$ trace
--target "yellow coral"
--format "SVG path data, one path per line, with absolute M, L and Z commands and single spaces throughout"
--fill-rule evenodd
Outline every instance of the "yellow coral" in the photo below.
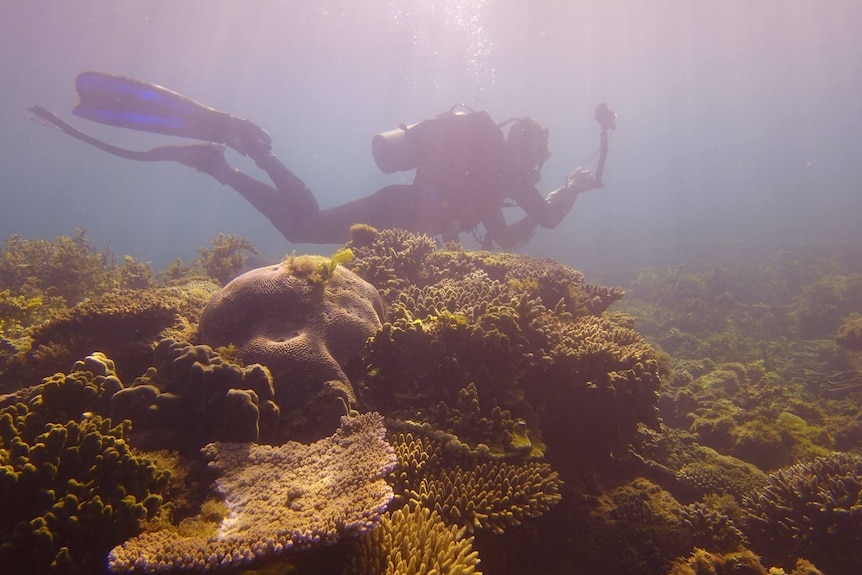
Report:
M 392 436 L 398 462 L 393 478 L 396 492 L 435 511 L 448 523 L 462 525 L 470 534 L 475 530 L 485 529 L 501 534 L 508 526 L 520 524 L 524 518 L 540 516 L 561 499 L 560 490 L 562 482 L 548 464 L 536 462 L 517 464 L 500 461 L 483 461 L 445 453 L 445 447 L 433 439 L 400 433 Z
M 464 537 L 465 529 L 446 525 L 437 513 L 413 503 L 406 507 L 385 515 L 379 527 L 365 534 L 348 560 L 344 575 L 428 575 L 442 573 L 453 575 L 482 575 L 475 569 L 480 561 L 477 552 L 472 549 L 473 537 Z

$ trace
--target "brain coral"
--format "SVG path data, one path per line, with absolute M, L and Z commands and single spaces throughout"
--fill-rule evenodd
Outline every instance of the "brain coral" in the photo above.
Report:
M 287 418 L 306 419 L 311 414 L 324 413 L 323 418 L 337 423 L 337 415 L 344 413 L 344 403 L 355 404 L 354 390 L 345 369 L 350 361 L 361 358 L 367 339 L 377 331 L 383 311 L 380 297 L 375 288 L 344 267 L 319 256 L 298 256 L 289 258 L 281 264 L 255 269 L 236 278 L 211 300 L 204 311 L 199 327 L 201 341 L 214 348 L 232 344 L 237 347 L 239 359 L 245 363 L 259 363 L 268 367 L 273 377 L 277 402 Z
M 383 478 L 395 466 L 395 453 L 386 441 L 382 415 L 367 413 L 353 417 L 342 417 L 341 427 L 331 436 L 306 446 L 292 441 L 279 447 L 242 443 L 215 443 L 204 448 L 204 454 L 212 459 L 211 466 L 222 474 L 215 486 L 223 496 L 229 513 L 213 537 L 179 537 L 176 533 L 164 531 L 143 534 L 115 548 L 108 557 L 108 567 L 115 572 L 148 572 L 175 569 L 193 569 L 204 571 L 242 564 L 290 550 L 331 543 L 342 537 L 359 534 L 377 525 L 394 493 Z

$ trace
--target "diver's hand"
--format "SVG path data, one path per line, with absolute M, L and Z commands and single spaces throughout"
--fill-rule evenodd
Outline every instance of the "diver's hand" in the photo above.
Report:
M 568 175 L 564 189 L 571 192 L 578 193 L 600 188 L 602 187 L 602 184 L 597 182 L 589 170 L 580 167 Z

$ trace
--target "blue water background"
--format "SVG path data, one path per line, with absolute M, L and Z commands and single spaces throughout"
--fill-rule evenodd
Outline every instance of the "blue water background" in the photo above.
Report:
M 39 103 L 88 132 L 116 144 L 137 149 L 180 140 L 92 124 L 69 114 L 77 101 L 73 79 L 82 70 L 106 71 L 161 84 L 205 103 L 255 121 L 273 133 L 275 152 L 315 191 L 323 207 L 357 198 L 391 182 L 409 181 L 411 174 L 381 175 L 370 156 L 371 135 L 442 112 L 457 102 L 488 110 L 498 120 L 532 114 L 550 128 L 553 155 L 544 168 L 540 188 L 547 193 L 596 152 L 599 136 L 592 109 L 605 100 L 620 114 L 605 175 L 606 188 L 583 195 L 568 218 L 556 230 L 541 230 L 522 253 L 558 259 L 585 271 L 677 261 L 705 246 L 747 250 L 791 248 L 860 238 L 862 154 L 859 141 L 862 124 L 862 2 L 782 0 L 676 1 L 383 1 L 281 0 L 229 1 L 177 0 L 64 2 L 5 0 L 0 9 L 0 238 L 13 233 L 49 239 L 86 226 L 96 244 L 162 268 L 178 256 L 187 261 L 220 230 L 252 239 L 266 259 L 275 260 L 290 252 L 332 253 L 334 246 L 291 245 L 237 193 L 180 165 L 138 163 L 113 157 L 29 120 L 25 107 Z M 232 153 L 229 159 L 245 170 L 256 170 L 248 160 Z

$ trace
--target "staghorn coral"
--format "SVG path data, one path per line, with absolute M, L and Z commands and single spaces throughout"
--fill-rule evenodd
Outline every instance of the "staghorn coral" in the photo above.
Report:
M 276 397 L 285 419 L 294 422 L 307 437 L 319 437 L 331 431 L 346 405 L 355 405 L 356 395 L 346 370 L 351 361 L 361 359 L 367 339 L 377 331 L 383 311 L 379 295 L 374 288 L 341 265 L 333 266 L 331 260 L 318 256 L 295 256 L 280 264 L 252 270 L 231 281 L 207 306 L 200 323 L 200 341 L 215 348 L 234 344 L 240 362 L 264 364 L 272 373 Z
M 476 569 L 480 561 L 477 552 L 472 549 L 473 537 L 464 537 L 465 528 L 445 524 L 436 512 L 420 506 L 414 502 L 394 512 L 387 512 L 378 527 L 364 534 L 351 551 L 343 575 L 429 575 L 437 573 L 445 573 L 453 575 L 481 575 Z
M 155 367 L 151 367 L 130 386 L 117 392 L 111 399 L 110 412 L 113 419 L 131 419 L 137 433 L 147 433 L 151 442 L 158 439 L 152 435 L 158 431 L 173 448 L 185 438 L 196 448 L 213 440 L 224 441 L 259 441 L 262 434 L 265 439 L 274 439 L 277 433 L 279 410 L 274 401 L 274 391 L 271 377 L 267 369 L 257 364 L 244 367 L 225 360 L 209 347 L 165 338 L 156 345 L 153 354 Z
M 395 453 L 385 439 L 386 430 L 379 414 L 367 413 L 353 417 L 343 417 L 340 428 L 332 436 L 308 445 L 289 442 L 279 447 L 239 443 L 229 444 L 217 443 L 208 445 L 202 452 L 213 461 L 209 464 L 221 474 L 215 487 L 223 496 L 229 515 L 221 522 L 216 535 L 181 537 L 171 531 L 161 531 L 140 535 L 113 549 L 108 558 L 108 568 L 114 572 L 145 572 L 185 569 L 204 571 L 244 564 L 293 549 L 301 549 L 332 543 L 341 538 L 360 534 L 376 526 L 392 497 L 392 490 L 383 479 L 395 465 Z
M 0 255 L 0 284 L 16 295 L 23 295 L 28 298 L 40 297 L 48 301 L 58 297 L 61 303 L 58 308 L 74 305 L 88 297 L 92 297 L 117 288 L 122 287 L 118 268 L 111 253 L 107 249 L 102 252 L 97 251 L 86 234 L 86 228 L 77 228 L 74 236 L 59 236 L 52 241 L 27 239 L 15 234 L 6 238 L 3 251 Z
M 738 526 L 741 522 L 741 509 L 736 499 L 729 495 L 722 496 L 707 496 L 701 500 L 684 507 L 681 513 L 682 520 L 690 530 L 693 544 L 698 547 L 702 547 L 724 552 L 740 551 L 748 542 L 745 536 Z
M 82 412 L 101 404 L 119 384 L 110 361 L 101 355 L 94 355 L 76 364 L 76 370 L 67 376 L 56 375 L 41 385 L 4 398 L 0 416 L 0 507 L 3 511 L 0 521 L 0 564 L 14 572 L 41 573 L 94 573 L 101 568 L 104 555 L 113 546 L 140 531 L 142 520 L 159 512 L 168 476 L 147 459 L 132 452 L 125 441 L 129 428 L 128 422 L 112 427 L 111 420 Z M 92 369 L 101 373 L 95 374 L 83 369 Z
M 436 240 L 426 235 L 416 235 L 401 229 L 388 229 L 380 231 L 365 225 L 356 225 L 351 227 L 351 240 L 347 245 L 354 253 L 355 259 L 346 264 L 349 269 L 376 287 L 387 302 L 401 290 L 411 284 L 419 283 L 425 271 L 425 258 L 436 249 Z
M 548 464 L 536 462 L 520 464 L 497 460 L 485 460 L 464 455 L 462 446 L 447 445 L 455 440 L 443 438 L 445 443 L 431 437 L 401 432 L 392 435 L 390 440 L 398 457 L 398 462 L 392 477 L 396 492 L 400 497 L 417 502 L 439 514 L 446 523 L 460 525 L 470 533 L 476 530 L 486 530 L 501 534 L 508 526 L 520 524 L 523 519 L 541 515 L 560 500 L 561 481 Z
M 858 544 L 862 535 L 862 457 L 845 453 L 836 454 L 793 465 L 770 474 L 767 485 L 742 500 L 746 510 L 746 532 L 754 549 L 772 562 L 786 564 L 801 556 L 811 559 L 828 573 L 851 573 L 862 563 L 862 549 Z

